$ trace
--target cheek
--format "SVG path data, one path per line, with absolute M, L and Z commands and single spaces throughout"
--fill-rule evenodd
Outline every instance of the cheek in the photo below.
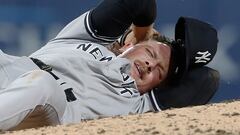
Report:
M 155 72 L 151 72 L 153 73 L 148 74 L 145 79 L 146 82 L 153 86 L 155 86 L 159 84 L 160 82 L 159 77 L 156 75 L 159 73 Z

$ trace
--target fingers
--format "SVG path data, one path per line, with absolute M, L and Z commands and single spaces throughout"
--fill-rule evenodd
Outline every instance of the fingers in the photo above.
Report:
M 153 28 L 153 23 L 152 25 L 145 27 L 138 27 L 133 25 L 130 27 L 131 31 L 126 37 L 124 43 L 126 44 L 133 43 L 131 44 L 136 44 L 142 41 L 145 41 L 151 39 L 154 35 L 158 35 L 160 34 L 157 30 Z

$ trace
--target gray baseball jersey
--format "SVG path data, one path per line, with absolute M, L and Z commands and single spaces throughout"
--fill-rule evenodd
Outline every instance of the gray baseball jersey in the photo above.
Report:
M 76 96 L 76 100 L 68 103 L 62 122 L 65 123 L 72 122 L 76 122 L 82 119 L 91 119 L 99 117 L 112 116 L 133 113 L 143 113 L 152 110 L 152 107 L 147 95 L 143 95 L 141 96 L 137 89 L 134 80 L 129 76 L 130 62 L 126 59 L 116 57 L 113 53 L 102 45 L 110 43 L 108 42 L 104 42 L 104 37 L 92 37 L 87 31 L 91 32 L 92 31 L 88 25 L 88 19 L 89 11 L 67 25 L 57 36 L 56 38 L 51 41 L 45 46 L 30 56 L 36 58 L 37 58 L 43 61 L 47 64 L 53 67 L 55 74 L 70 86 L 74 95 Z
M 1 66 L 0 75 L 1 73 L 0 98 L 3 102 L 0 102 L 0 129 L 4 130 L 9 129 L 17 125 L 23 120 L 33 111 L 36 106 L 41 105 L 49 112 L 49 118 L 53 124 L 64 124 L 78 122 L 82 120 L 91 119 L 102 117 L 142 113 L 153 110 L 148 94 L 140 95 L 136 87 L 135 82 L 129 75 L 130 67 L 130 62 L 126 59 L 117 57 L 110 51 L 103 46 L 111 42 L 104 37 L 100 37 L 93 34 L 92 30 L 89 26 L 88 16 L 90 12 L 86 12 L 66 26 L 56 37 L 39 50 L 29 56 L 36 58 L 53 67 L 53 72 L 59 79 L 55 79 L 48 73 L 39 69 L 28 57 L 17 57 L 8 55 L 0 52 Z M 51 116 L 54 112 L 55 117 Z

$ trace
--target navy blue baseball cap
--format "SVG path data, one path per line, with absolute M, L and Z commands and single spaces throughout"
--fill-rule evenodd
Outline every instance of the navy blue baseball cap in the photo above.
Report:
M 187 17 L 180 17 L 177 22 L 175 28 L 175 40 L 172 42 L 171 47 L 171 53 L 169 69 L 167 78 L 167 82 L 174 83 L 178 83 L 181 79 L 186 74 L 188 70 L 192 68 L 201 67 L 207 64 L 212 60 L 216 53 L 217 49 L 218 40 L 217 33 L 216 29 L 211 25 L 207 23 L 193 18 Z
M 197 105 L 206 104 L 211 98 L 214 94 L 218 88 L 220 76 L 218 71 L 204 66 L 210 62 L 213 58 L 216 53 L 218 40 L 217 36 L 217 32 L 215 28 L 211 25 L 207 23 L 193 18 L 185 17 L 180 17 L 177 22 L 175 28 L 175 40 L 170 44 L 171 50 L 171 55 L 169 68 L 168 75 L 165 82 L 160 85 L 149 92 L 149 96 L 152 102 L 153 106 L 155 110 L 162 110 L 174 107 L 184 107 L 192 105 Z

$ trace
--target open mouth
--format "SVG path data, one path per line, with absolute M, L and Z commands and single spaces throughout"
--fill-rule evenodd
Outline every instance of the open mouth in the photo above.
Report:
M 142 72 L 138 64 L 136 63 L 134 63 L 135 66 L 138 72 L 139 77 L 142 79 Z

